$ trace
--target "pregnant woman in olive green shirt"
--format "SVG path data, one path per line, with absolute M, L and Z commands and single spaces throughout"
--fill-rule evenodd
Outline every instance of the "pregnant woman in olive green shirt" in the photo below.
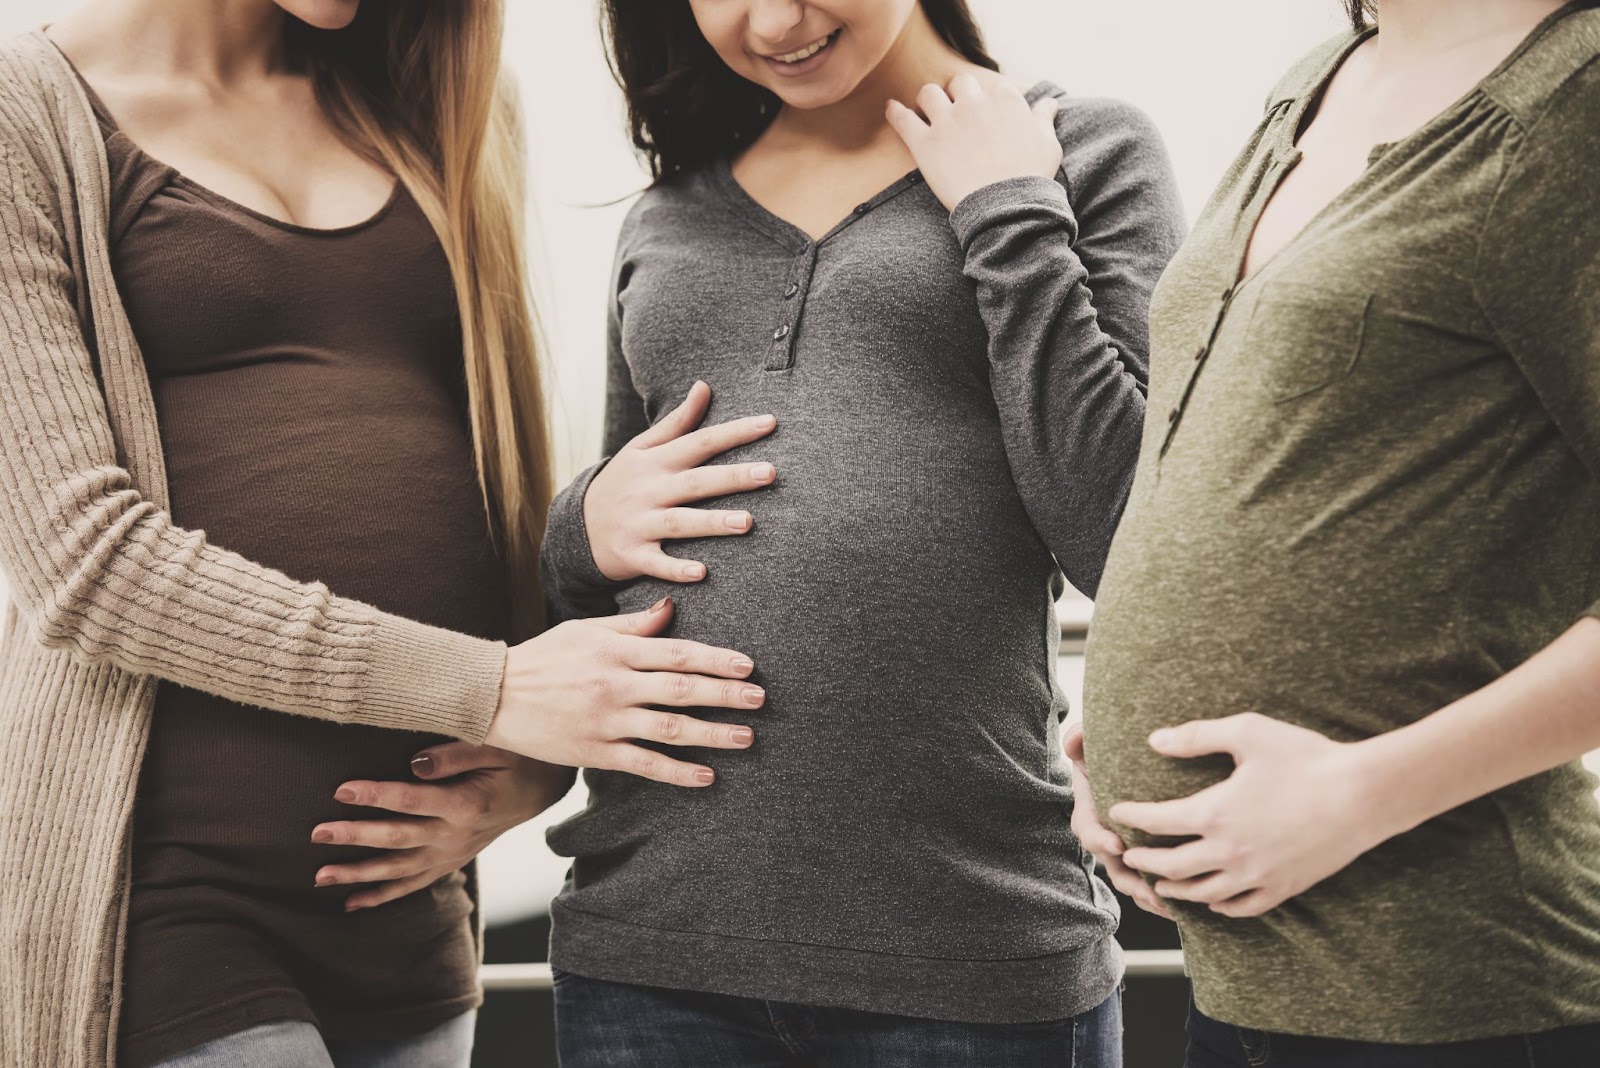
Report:
M 1189 1065 L 1588 1067 L 1600 1063 L 1600 812 L 1580 756 L 1600 739 L 1600 542 L 1600 219 L 1593 177 L 1600 158 L 1600 9 L 1545 0 L 1393 0 L 1370 27 L 1317 49 L 1275 88 L 1256 136 L 1233 166 L 1153 296 L 1151 395 L 1139 469 L 1099 592 L 1085 681 L 1087 776 L 1110 831 L 1094 824 L 1093 802 L 1080 791 L 1079 831 L 1129 887 L 1129 869 L 1146 874 L 1179 923 L 1195 991 Z

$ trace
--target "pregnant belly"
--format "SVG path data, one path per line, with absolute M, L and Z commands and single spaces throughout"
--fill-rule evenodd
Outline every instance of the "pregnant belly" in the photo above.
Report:
M 408 780 L 410 756 L 441 738 L 433 735 L 327 722 L 249 707 L 165 682 L 160 687 L 136 805 L 134 832 L 135 881 L 145 887 L 201 884 L 233 887 L 337 905 L 349 888 L 314 888 L 314 875 L 321 866 L 377 855 L 378 850 L 312 844 L 311 828 L 327 820 L 381 818 L 391 814 L 336 802 L 333 792 L 349 779 Z

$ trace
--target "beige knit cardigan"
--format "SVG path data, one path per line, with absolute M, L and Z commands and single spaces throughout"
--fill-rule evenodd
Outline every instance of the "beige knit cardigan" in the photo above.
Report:
M 0 1068 L 113 1068 L 129 873 L 129 822 L 157 684 L 162 678 L 251 705 L 341 722 L 433 731 L 481 742 L 497 704 L 506 646 L 402 619 L 267 568 L 208 543 L 204 532 L 178 528 L 167 514 L 164 465 L 147 371 L 115 288 L 108 255 L 108 169 L 96 121 L 77 77 L 50 40 L 38 31 L 0 43 L 0 564 L 11 587 L 0 648 Z

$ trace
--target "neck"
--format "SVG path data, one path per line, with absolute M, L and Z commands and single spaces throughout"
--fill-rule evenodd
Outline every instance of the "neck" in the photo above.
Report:
M 828 141 L 844 146 L 859 146 L 870 142 L 889 129 L 883 114 L 890 98 L 914 107 L 917 92 L 928 83 L 944 84 L 957 74 L 975 66 L 942 40 L 918 3 L 889 52 L 851 94 L 836 103 L 814 109 L 783 108 L 774 121 L 774 127 L 785 134 Z
M 1401 68 L 1483 44 L 1496 43 L 1506 37 L 1524 35 L 1541 20 L 1564 5 L 1565 0 L 1382 0 L 1380 7 L 1380 31 L 1374 43 L 1377 63 L 1382 67 Z
M 285 64 L 283 41 L 286 14 L 273 0 L 96 0 L 75 12 L 52 27 L 52 35 L 59 27 L 63 33 L 116 43 L 116 63 L 129 69 L 154 70 L 221 85 L 281 72 Z

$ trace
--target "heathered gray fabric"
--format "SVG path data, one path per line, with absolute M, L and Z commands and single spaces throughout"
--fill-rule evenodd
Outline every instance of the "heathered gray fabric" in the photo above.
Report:
M 751 534 L 679 546 L 710 567 L 703 584 L 609 583 L 594 568 L 581 509 L 591 470 L 554 503 L 545 551 L 548 588 L 569 615 L 635 610 L 670 592 L 678 603 L 674 634 L 751 654 L 768 707 L 740 716 L 758 731 L 752 751 L 690 753 L 717 768 L 718 784 L 698 792 L 590 770 L 587 810 L 550 831 L 551 847 L 575 858 L 574 883 L 554 904 L 553 962 L 560 968 L 599 978 L 955 1020 L 1002 1023 L 1061 1018 L 1096 1006 L 1118 982 L 1117 905 L 1069 829 L 1072 800 L 1056 730 L 1067 706 L 1054 680 L 1060 571 L 1092 593 L 1129 487 L 1144 416 L 1149 292 L 1182 237 L 1181 212 L 1165 151 L 1147 118 L 1122 103 L 1072 99 L 1044 84 L 1030 92 L 1064 98 L 1057 128 L 1068 155 L 1059 181 L 1017 178 L 986 187 L 947 212 L 915 174 L 885 189 L 818 242 L 759 207 L 722 166 L 653 188 L 635 205 L 620 236 L 610 342 L 608 454 L 678 402 L 698 377 L 715 389 L 711 421 L 772 411 L 780 422 L 773 438 L 726 457 L 774 461 L 777 485 L 733 502 L 757 516 Z

